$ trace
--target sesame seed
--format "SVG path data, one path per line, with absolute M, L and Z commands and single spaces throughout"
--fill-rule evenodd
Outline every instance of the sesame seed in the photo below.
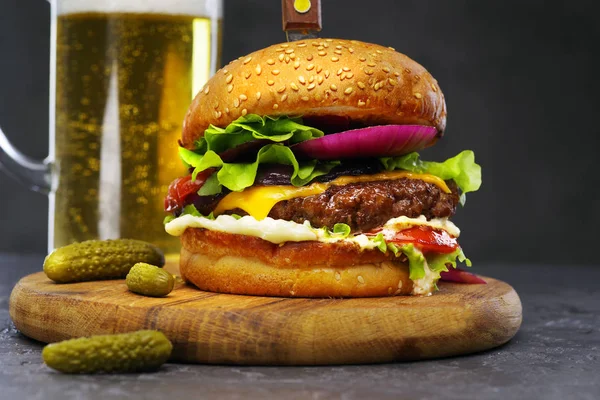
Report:
M 339 61 L 339 58 L 334 56 L 335 57 L 331 57 L 331 61 L 335 62 Z
M 240 94 L 239 97 L 240 101 L 243 101 L 247 100 L 247 96 L 244 94 Z
M 380 50 L 376 50 L 377 53 L 382 54 L 384 53 Z
M 340 55 L 342 54 L 341 50 L 334 50 L 334 53 Z
M 235 108 L 239 107 L 240 104 L 239 99 L 235 98 L 233 103 L 234 107 L 237 107 Z
M 230 93 L 233 89 L 233 85 L 231 84 L 230 83 L 227 87 L 227 91 Z
M 315 83 L 312 83 L 307 86 L 307 90 L 309 90 L 309 91 L 315 88 L 316 84 L 315 86 Z
M 259 75 L 260 75 L 262 71 L 262 69 L 260 65 L 257 65 L 255 69 L 255 70 L 258 76 Z
M 204 94 L 208 94 L 210 89 L 210 88 L 208 85 L 204 90 Z
M 222 68 L 222 72 L 225 76 L 228 72 L 228 70 L 224 68 L 223 70 Z
M 333 39 L 325 39 L 327 43 L 328 42 L 330 43 L 333 42 Z
M 391 70 L 387 67 L 382 68 L 383 71 L 387 73 L 391 72 L 389 71 Z
M 281 92 L 285 91 L 286 88 L 285 85 L 283 86 L 278 89 L 277 90 L 278 93 L 283 93 Z
M 339 272 L 336 271 L 335 274 L 335 278 L 337 281 L 341 280 L 341 276 Z
M 422 94 L 417 92 L 415 94 L 414 92 L 414 96 L 418 99 L 421 99 L 422 98 Z
M 218 109 L 219 107 L 219 103 L 215 103 L 213 106 L 214 109 Z
M 285 58 L 285 62 L 288 63 L 290 62 L 290 57 L 286 55 Z
M 298 91 L 299 89 L 299 88 L 296 84 L 292 82 L 291 84 L 290 82 L 290 86 L 294 91 Z
M 252 59 L 252 57 L 250 56 L 246 58 L 243 62 L 243 64 L 248 64 Z
M 317 55 L 318 54 L 320 56 L 324 56 L 328 53 L 325 51 L 318 51 Z
M 398 289 L 401 289 L 403 285 L 403 281 L 401 280 L 399 280 L 398 285 Z
M 316 101 L 320 101 L 319 102 L 322 100 L 322 96 L 318 93 L 316 93 L 314 97 Z
M 290 59 L 294 60 L 296 57 L 295 53 L 291 53 L 289 56 Z
M 322 71 L 322 67 L 321 66 L 317 66 L 316 71 L 318 73 L 320 73 Z
M 321 85 L 323 83 L 324 79 L 322 76 L 318 76 L 317 80 L 319 85 Z
M 310 83 L 312 83 L 314 80 L 315 79 L 314 76 L 311 76 L 308 81 Z
M 303 101 L 308 101 L 309 99 L 309 97 L 307 96 L 302 96 L 301 99 Z
M 313 59 L 313 55 L 311 54 L 309 55 L 308 55 L 306 59 L 308 60 L 306 61 L 312 61 Z
M 281 97 L 281 101 L 280 99 L 281 102 L 285 102 L 288 96 L 287 94 L 283 94 Z
M 354 49 L 352 48 L 348 48 L 348 50 L 351 54 L 354 53 Z
M 387 48 L 393 51 L 395 51 L 395 48 L 393 47 L 389 47 Z
M 349 67 L 343 67 L 342 70 L 347 72 L 351 70 Z
M 435 84 L 434 85 L 432 82 L 431 87 L 434 92 L 437 92 L 437 88 Z
M 305 78 L 301 75 L 298 78 L 299 82 L 304 85 L 306 82 Z
M 395 70 L 394 74 L 396 77 L 400 76 L 400 73 L 396 71 Z
M 267 62 L 267 64 L 272 65 L 276 62 L 272 59 L 268 59 Z
M 345 89 L 344 92 L 347 96 L 348 95 L 352 93 L 353 89 L 352 87 L 349 87 Z
M 338 75 L 338 76 L 342 74 L 343 70 L 341 67 L 337 72 L 336 75 Z
M 342 46 L 341 45 L 337 45 L 336 48 L 337 50 L 341 50 L 342 48 Z
M 247 114 L 247 109 L 244 108 L 241 113 L 243 117 L 244 116 Z
M 398 82 L 394 79 L 390 78 L 388 80 L 390 84 L 390 85 L 395 86 L 397 83 Z
M 377 65 L 375 64 L 376 63 L 370 62 L 366 64 L 370 67 L 374 67 Z
M 357 84 L 360 89 L 364 89 L 365 88 L 365 84 L 363 82 L 359 81 Z
M 363 101 L 362 100 L 358 100 L 358 106 L 361 107 L 365 105 L 366 103 Z
M 296 46 L 301 48 L 303 47 L 306 47 L 306 43 L 301 43 Z
M 283 48 L 288 48 L 289 46 L 289 44 L 286 43 L 279 45 Z
M 215 116 L 216 118 L 220 118 L 222 115 L 223 114 L 219 111 L 215 111 Z
M 229 114 L 230 111 L 228 107 L 224 107 L 226 108 L 224 110 L 226 114 Z
M 283 52 L 282 54 L 280 54 L 278 58 L 280 60 L 278 61 L 283 61 L 285 56 L 284 56 Z
M 366 69 L 365 68 L 364 73 L 368 75 L 372 75 L 373 74 L 373 70 L 370 70 Z
M 340 81 L 343 81 L 346 77 L 346 73 L 342 73 L 340 76 Z
M 337 86 L 335 84 L 331 84 L 330 87 L 331 90 L 333 91 L 337 91 Z
M 326 79 L 327 78 L 331 75 L 330 74 L 329 70 L 326 70 L 324 74 Z
M 233 79 L 233 75 L 229 74 L 231 75 L 227 75 L 226 79 L 226 83 L 229 83 L 227 84 L 231 83 L 232 79 Z
M 274 103 L 272 107 L 274 110 L 278 109 L 278 107 L 279 107 L 277 103 Z
M 405 72 L 409 74 L 411 73 L 411 70 L 409 68 L 405 68 Z
M 310 71 L 311 70 L 314 68 L 314 64 L 310 63 L 312 64 L 308 64 L 306 68 L 306 70 Z
M 321 44 L 321 46 L 319 46 L 318 45 L 317 50 L 322 51 L 320 50 L 324 50 L 324 48 Z
M 353 73 L 352 72 L 348 72 L 346 75 L 346 76 L 347 79 L 351 79 L 353 77 Z
M 360 58 L 359 56 L 359 60 L 362 62 L 366 61 L 366 58 L 361 56 Z
M 380 82 L 376 82 L 374 86 L 374 90 L 377 91 L 381 88 L 381 84 Z
M 362 284 L 366 283 L 365 282 L 363 277 L 359 275 L 357 278 L 358 281 Z
M 245 79 L 249 79 L 251 75 L 251 71 L 250 73 L 249 71 L 245 73 Z
M 256 97 L 258 101 L 261 97 L 261 92 L 260 91 L 256 93 Z
M 311 43 L 313 47 L 314 45 L 316 47 L 321 45 L 317 42 L 313 42 Z
M 274 75 L 277 75 L 281 72 L 277 69 L 273 70 L 270 72 Z
M 274 81 L 273 80 L 269 80 L 268 79 L 267 84 L 270 86 L 274 85 Z
M 286 49 L 279 47 L 281 48 L 279 48 L 274 51 L 278 52 L 282 52 Z
M 294 50 L 292 49 L 286 49 L 285 52 L 286 54 L 290 54 L 294 52 Z

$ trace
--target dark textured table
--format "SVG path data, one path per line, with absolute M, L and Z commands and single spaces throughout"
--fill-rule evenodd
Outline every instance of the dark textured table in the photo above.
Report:
M 168 364 L 158 372 L 144 374 L 69 376 L 50 371 L 41 361 L 42 344 L 28 339 L 15 330 L 8 316 L 9 292 L 20 277 L 41 270 L 42 256 L 5 255 L 0 255 L 0 369 L 0 399 L 127 399 L 138 398 L 162 400 L 191 398 L 260 399 L 283 398 L 287 399 L 419 399 L 600 399 L 600 266 L 564 266 L 514 265 L 509 267 L 494 265 L 479 267 L 475 271 L 507 281 L 513 285 L 521 297 L 524 308 L 524 320 L 520 331 L 512 341 L 500 348 L 474 355 L 429 361 L 393 364 L 352 366 L 308 367 L 252 367 Z

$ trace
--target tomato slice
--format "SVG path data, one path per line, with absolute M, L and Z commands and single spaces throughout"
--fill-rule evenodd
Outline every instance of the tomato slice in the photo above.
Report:
M 447 232 L 435 230 L 426 226 L 417 226 L 399 232 L 392 238 L 386 241 L 399 245 L 403 245 L 412 243 L 423 252 L 450 253 L 454 252 L 458 247 L 457 239 L 450 236 Z
M 171 212 L 182 209 L 187 203 L 186 201 L 190 195 L 196 194 L 215 170 L 214 168 L 210 168 L 197 174 L 196 178 L 193 182 L 191 174 L 187 176 L 175 179 L 169 186 L 168 191 L 164 204 L 164 208 L 166 212 Z

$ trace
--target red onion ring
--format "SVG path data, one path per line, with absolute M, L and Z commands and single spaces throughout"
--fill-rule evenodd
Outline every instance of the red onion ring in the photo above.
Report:
M 441 276 L 440 280 L 445 281 L 460 283 L 473 284 L 487 284 L 484 280 L 474 274 L 471 273 L 458 268 L 449 268 L 449 271 L 445 272 L 441 272 Z
M 399 156 L 428 147 L 434 143 L 438 132 L 434 127 L 418 125 L 381 125 L 345 131 L 301 142 L 291 147 L 295 154 L 302 157 L 325 160 L 336 159 L 393 156 Z

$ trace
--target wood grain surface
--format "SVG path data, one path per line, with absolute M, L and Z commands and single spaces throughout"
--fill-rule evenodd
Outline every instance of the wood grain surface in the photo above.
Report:
M 55 284 L 40 272 L 21 279 L 12 291 L 10 302 L 10 315 L 16 326 L 24 334 L 43 343 L 90 335 L 127 332 L 142 329 L 157 329 L 165 333 L 174 344 L 172 361 L 197 363 L 293 365 L 344 364 L 373 363 L 425 359 L 470 353 L 489 349 L 507 342 L 517 331 L 522 321 L 522 310 L 519 297 L 512 287 L 501 281 L 486 277 L 487 285 L 440 283 L 440 291 L 429 297 L 400 297 L 345 299 L 294 299 L 228 295 L 200 291 L 179 280 L 173 292 L 165 298 L 148 298 L 129 292 L 123 280 L 89 282 L 69 284 Z

